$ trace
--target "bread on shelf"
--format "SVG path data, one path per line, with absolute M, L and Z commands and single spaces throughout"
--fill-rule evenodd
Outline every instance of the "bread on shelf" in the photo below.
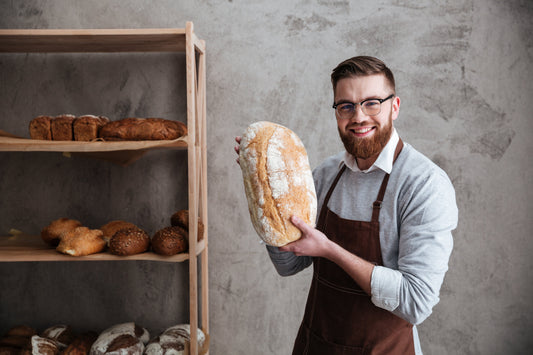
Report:
M 51 246 L 57 246 L 61 239 L 62 235 L 78 227 L 82 226 L 81 222 L 77 220 L 66 218 L 60 218 L 53 221 L 47 226 L 42 229 L 40 235 L 44 242 Z
M 54 117 L 43 115 L 37 117 L 30 121 L 29 128 L 30 136 L 32 139 L 47 140 L 52 140 L 51 121 Z
M 132 140 L 171 140 L 179 138 L 187 134 L 187 126 L 181 122 L 177 121 L 168 120 L 160 118 L 125 118 L 120 120 L 110 122 L 104 125 L 100 132 L 100 138 L 109 141 Z
M 81 226 L 83 227 L 78 227 L 62 235 L 61 240 L 56 249 L 59 252 L 73 256 L 83 256 L 98 253 L 104 250 L 106 246 L 106 242 L 102 239 L 103 231 L 96 229 L 90 229 L 87 227 Z
M 73 141 L 73 124 L 76 117 L 71 114 L 63 114 L 58 116 L 51 120 L 51 128 L 52 140 L 59 141 Z
M 91 141 L 96 140 L 99 136 L 100 128 L 110 121 L 106 116 L 84 115 L 78 117 L 74 120 L 73 127 L 73 136 L 75 141 Z

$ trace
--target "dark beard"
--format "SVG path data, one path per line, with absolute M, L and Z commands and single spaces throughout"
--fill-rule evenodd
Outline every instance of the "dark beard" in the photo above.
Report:
M 363 159 L 367 159 L 370 157 L 380 153 L 389 140 L 392 133 L 392 113 L 386 125 L 377 129 L 373 136 L 370 138 L 357 138 L 350 134 L 342 134 L 339 128 L 339 134 L 347 152 L 357 158 Z

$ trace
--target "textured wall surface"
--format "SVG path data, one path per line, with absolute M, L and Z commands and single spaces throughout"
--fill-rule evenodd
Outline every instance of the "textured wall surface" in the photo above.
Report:
M 446 170 L 456 187 L 460 216 L 450 268 L 433 314 L 419 328 L 425 354 L 527 354 L 533 346 L 533 285 L 531 278 L 533 245 L 531 137 L 533 129 L 529 105 L 533 94 L 532 55 L 533 5 L 532 1 L 462 0 L 435 1 L 403 0 L 364 2 L 341 0 L 260 1 L 256 0 L 152 1 L 140 0 L 76 2 L 64 0 L 0 1 L 0 28 L 123 28 L 184 27 L 186 21 L 193 21 L 197 34 L 207 42 L 207 84 L 210 263 L 210 301 L 212 354 L 289 354 L 302 315 L 311 274 L 309 270 L 290 278 L 278 277 L 249 221 L 240 170 L 235 163 L 233 138 L 254 120 L 272 120 L 293 129 L 305 143 L 313 167 L 326 157 L 342 149 L 334 121 L 329 73 L 338 62 L 354 55 L 372 54 L 384 60 L 394 71 L 402 104 L 396 127 L 403 138 Z M 130 219 L 151 231 L 166 223 L 172 211 L 186 206 L 186 155 L 182 152 L 153 152 L 126 168 L 100 161 L 48 153 L 0 153 L 0 235 L 6 235 L 11 227 L 35 234 L 52 219 L 69 215 L 95 227 L 112 218 Z M 157 116 L 185 120 L 183 57 L 163 54 L 104 55 L 0 55 L 0 129 L 26 136 L 28 120 L 41 113 L 107 114 L 112 120 L 127 116 Z M 118 263 L 0 263 L 0 333 L 15 324 L 26 323 L 39 327 L 66 321 L 79 329 L 100 329 L 118 321 L 135 320 L 155 331 L 187 319 L 187 266 L 144 262 Z

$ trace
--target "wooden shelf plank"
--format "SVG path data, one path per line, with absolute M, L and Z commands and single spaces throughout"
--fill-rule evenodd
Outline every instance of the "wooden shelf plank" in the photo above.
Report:
M 35 262 L 48 261 L 124 261 L 139 260 L 165 262 L 183 262 L 189 260 L 189 253 L 183 253 L 172 256 L 164 256 L 149 252 L 128 256 L 119 256 L 104 252 L 80 257 L 76 257 L 59 253 L 52 247 L 47 246 L 39 236 L 23 235 L 0 237 L 0 262 L 10 262 L 33 261 Z M 205 241 L 202 240 L 197 243 L 196 254 L 198 255 L 205 249 Z
M 0 30 L 0 52 L 9 53 L 62 52 L 181 52 L 185 52 L 185 29 L 165 29 L 160 29 L 33 29 L 25 29 L 21 30 L 11 29 Z
M 0 135 L 0 151 L 44 151 L 67 152 L 102 152 L 132 150 L 141 150 L 159 148 L 178 148 L 187 149 L 187 137 L 181 137 L 174 140 L 131 141 L 97 141 L 91 142 L 69 141 L 55 141 L 37 140 L 22 138 L 16 138 Z

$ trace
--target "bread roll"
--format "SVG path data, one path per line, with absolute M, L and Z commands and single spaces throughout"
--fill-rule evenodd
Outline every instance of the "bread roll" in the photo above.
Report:
M 309 225 L 314 226 L 316 215 L 317 203 L 314 183 L 305 148 L 297 135 L 289 129 L 278 124 L 263 121 L 254 123 L 245 130 L 240 143 L 239 160 L 242 171 L 249 211 L 253 226 L 258 234 L 265 243 L 274 246 L 281 246 L 301 238 L 301 231 L 290 222 L 291 216 L 296 215 Z
M 188 349 L 190 342 L 190 324 L 180 324 L 168 328 L 157 337 L 151 340 L 146 347 L 144 355 L 185 355 L 189 354 Z M 206 336 L 201 329 L 197 329 L 198 354 L 200 355 L 205 354 L 208 349 L 208 343 L 206 340 Z
M 114 220 L 107 223 L 100 228 L 101 231 L 102 229 L 103 234 L 103 238 L 106 242 L 108 245 L 112 236 L 118 231 L 122 229 L 124 229 L 139 228 L 134 224 L 126 221 L 120 220 Z
M 91 347 L 90 355 L 117 354 L 115 355 L 128 354 L 142 354 L 144 350 L 144 345 L 149 341 L 149 332 L 144 328 L 132 322 L 115 325 L 103 331 L 98 337 Z
M 171 225 L 174 226 L 179 226 L 186 230 L 188 233 L 189 231 L 189 211 L 187 210 L 180 210 L 176 212 L 171 216 Z M 198 241 L 202 239 L 203 238 L 204 230 L 204 226 L 201 220 L 199 218 L 198 220 L 198 234 L 197 239 Z
M 37 334 L 36 330 L 28 326 L 23 325 L 19 325 L 11 328 L 7 332 L 0 340 L 0 355 L 4 355 L 13 354 L 20 355 L 26 349 L 31 349 L 31 337 Z
M 155 233 L 151 241 L 152 245 L 152 250 L 156 253 L 162 255 L 169 256 L 188 251 L 188 234 L 182 227 L 176 226 L 170 226 L 172 227 L 167 227 L 160 230 Z
M 41 230 L 41 237 L 44 242 L 52 246 L 57 246 L 59 243 L 62 235 L 78 227 L 82 226 L 81 222 L 77 220 L 66 218 L 60 218 L 53 221 L 47 226 Z
M 125 256 L 137 254 L 147 251 L 150 245 L 150 239 L 147 233 L 143 230 L 137 227 L 133 228 L 125 229 L 118 230 L 111 238 L 109 242 L 109 252 L 115 255 Z
M 46 116 L 42 115 L 37 117 L 30 121 L 29 127 L 30 137 L 33 139 L 48 140 L 52 140 L 51 124 L 52 116 Z
M 94 140 L 98 138 L 100 129 L 107 123 L 109 122 L 109 118 L 102 116 L 84 115 L 76 118 L 73 124 L 73 132 L 75 141 L 90 141 Z
M 62 236 L 59 244 L 56 249 L 59 252 L 73 256 L 84 256 L 100 252 L 104 250 L 106 244 L 102 237 L 102 231 L 97 229 L 91 229 L 81 226 L 83 227 L 78 227 L 66 233 Z
M 186 125 L 181 122 L 157 118 L 127 118 L 116 121 L 110 122 L 104 125 L 100 131 L 100 137 L 106 140 L 114 141 L 117 140 L 171 140 L 187 135 L 187 130 Z
M 37 334 L 36 330 L 34 328 L 24 325 L 19 325 L 13 327 L 9 329 L 6 335 L 11 335 L 15 336 L 30 337 Z

